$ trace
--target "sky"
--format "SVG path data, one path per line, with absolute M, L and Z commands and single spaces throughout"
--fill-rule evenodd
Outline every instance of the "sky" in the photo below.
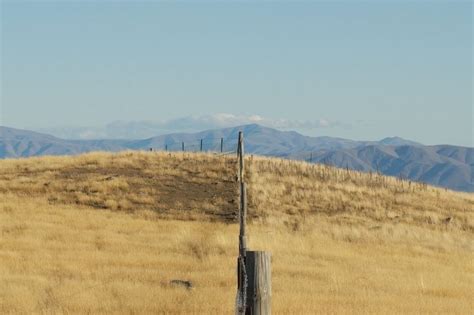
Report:
M 315 136 L 334 136 L 360 140 L 375 140 L 390 136 L 398 136 L 428 144 L 449 144 L 473 146 L 473 4 L 469 1 L 339 1 L 335 2 L 303 1 L 205 1 L 162 2 L 154 1 L 17 1 L 1 0 L 1 98 L 0 125 L 45 131 L 70 138 L 123 137 L 110 131 L 118 124 L 130 129 L 129 135 L 144 136 L 135 130 L 143 125 L 151 126 L 147 132 L 187 131 L 254 122 Z

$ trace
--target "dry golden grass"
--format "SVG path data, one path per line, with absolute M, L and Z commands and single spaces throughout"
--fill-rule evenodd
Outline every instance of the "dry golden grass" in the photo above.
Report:
M 0 161 L 0 313 L 84 313 L 95 314 L 108 313 L 233 314 L 236 290 L 235 279 L 238 227 L 235 223 L 237 193 L 235 159 L 196 154 L 128 153 L 117 154 L 96 153 L 73 157 L 50 157 Z M 363 174 L 303 163 L 256 157 L 246 161 L 252 222 L 249 226 L 249 247 L 272 251 L 273 309 L 275 314 L 350 313 L 431 313 L 470 314 L 474 308 L 473 221 L 474 195 L 453 192 L 385 177 Z M 172 279 L 191 280 L 195 287 L 191 290 L 170 285 Z M 453 218 L 447 225 L 443 220 Z

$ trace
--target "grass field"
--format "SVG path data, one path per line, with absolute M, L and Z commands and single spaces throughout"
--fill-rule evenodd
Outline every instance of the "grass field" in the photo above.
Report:
M 236 260 L 238 252 L 237 191 L 235 158 L 201 154 L 127 152 L 118 154 L 95 153 L 72 157 L 47 157 L 0 161 L 0 314 L 65 313 L 101 314 L 105 313 L 224 314 L 234 313 L 236 289 Z M 275 314 L 357 314 L 404 313 L 472 314 L 474 290 L 473 238 L 474 230 L 474 196 L 381 176 L 360 173 L 298 162 L 254 157 L 246 160 L 250 202 L 249 247 L 254 250 L 263 249 L 272 251 L 273 310 Z M 172 279 L 190 280 L 195 287 L 191 290 L 169 284 Z

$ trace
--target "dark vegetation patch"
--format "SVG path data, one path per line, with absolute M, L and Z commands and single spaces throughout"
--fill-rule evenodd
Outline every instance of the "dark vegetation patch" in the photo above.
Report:
M 238 186 L 236 180 L 236 159 L 208 156 L 188 158 L 181 156 L 167 156 L 150 153 L 145 155 L 106 155 L 100 162 L 90 161 L 81 161 L 75 164 L 69 163 L 52 171 L 45 172 L 40 170 L 24 170 L 14 177 L 24 177 L 24 181 L 11 185 L 3 189 L 10 192 L 21 193 L 27 190 L 30 196 L 46 197 L 51 204 L 73 204 L 96 208 L 132 212 L 140 210 L 151 210 L 163 218 L 182 219 L 202 219 L 203 215 L 207 219 L 213 221 L 236 222 L 238 210 Z M 9 180 L 11 176 L 3 175 L 2 180 Z

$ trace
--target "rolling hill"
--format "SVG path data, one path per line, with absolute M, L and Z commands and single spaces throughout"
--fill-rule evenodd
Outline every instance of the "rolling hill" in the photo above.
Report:
M 147 152 L 93 153 L 70 157 L 42 157 L 0 160 L 0 314 L 61 313 L 88 314 L 123 313 L 200 314 L 226 314 L 234 312 L 236 287 L 235 266 L 238 248 L 236 157 L 211 154 Z M 264 249 L 272 252 L 272 288 L 273 314 L 340 314 L 355 313 L 468 314 L 472 310 L 474 207 L 473 194 L 455 192 L 389 177 L 288 160 L 254 156 L 246 159 L 246 179 L 248 183 L 249 209 L 248 242 L 251 249 Z M 175 279 L 192 282 L 193 289 L 173 285 Z
M 367 172 L 379 172 L 383 174 L 427 183 L 460 191 L 474 192 L 474 166 L 473 149 L 443 145 L 435 146 L 412 146 L 408 145 L 394 146 L 367 145 L 350 149 L 323 151 L 316 151 L 313 155 L 313 162 L 320 163 Z
M 219 149 L 219 139 L 224 137 L 224 150 L 234 151 L 238 132 L 243 129 L 246 139 L 246 151 L 252 154 L 306 160 L 312 156 L 312 162 L 328 164 L 334 166 L 367 172 L 380 172 L 386 175 L 394 176 L 460 191 L 474 192 L 474 148 L 447 145 L 427 146 L 397 137 L 386 138 L 376 142 L 351 140 L 328 137 L 308 137 L 292 131 L 282 131 L 253 124 L 238 127 L 206 131 L 195 133 L 169 134 L 141 140 L 65 140 L 38 133 L 4 127 L 0 127 L 0 157 L 4 158 L 49 155 L 71 155 L 94 151 L 148 150 L 150 148 L 163 151 L 166 145 L 170 150 L 181 150 L 181 143 L 186 142 L 186 151 L 198 151 L 200 139 L 204 139 L 204 150 Z

